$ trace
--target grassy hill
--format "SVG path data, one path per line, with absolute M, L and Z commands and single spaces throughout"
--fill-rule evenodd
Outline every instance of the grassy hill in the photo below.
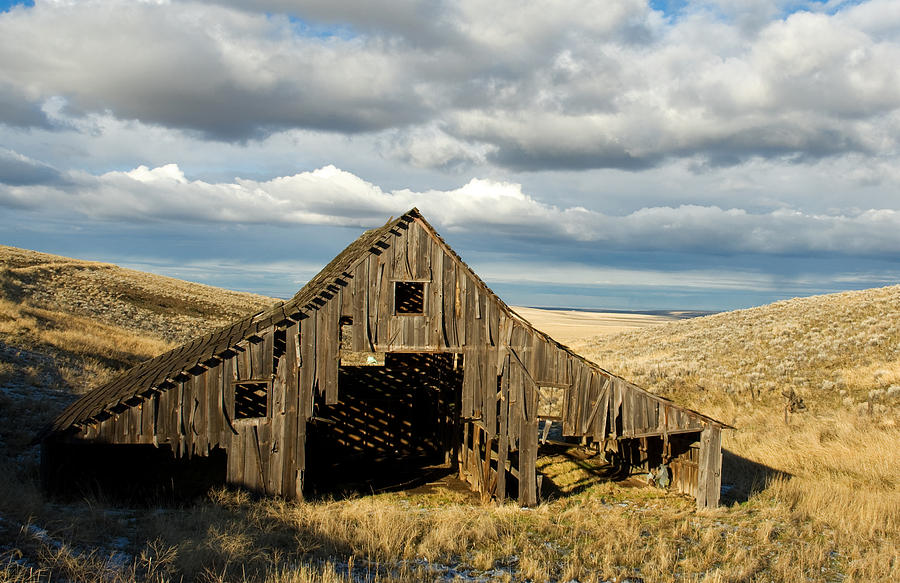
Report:
M 103 382 L 112 374 L 162 352 L 176 344 L 271 305 L 274 299 L 252 294 L 237 292 L 122 268 L 111 264 L 83 261 L 0 245 L 0 381 L 53 386 L 80 393 Z
M 95 496 L 63 505 L 39 493 L 37 449 L 28 444 L 34 431 L 80 393 L 118 371 L 192 336 L 270 304 L 273 300 L 94 263 L 0 246 L 0 581 L 329 581 L 705 581 L 875 581 L 900 580 L 900 341 L 900 286 L 793 300 L 762 307 L 661 325 L 619 335 L 580 339 L 573 348 L 619 375 L 736 426 L 724 436 L 726 507 L 698 513 L 687 498 L 652 488 L 627 487 L 600 479 L 587 458 L 550 453 L 538 465 L 562 487 L 560 496 L 533 509 L 477 504 L 466 494 L 442 488 L 300 503 L 254 498 L 238 490 L 222 489 L 186 507 L 122 508 Z M 806 407 L 784 415 L 790 392 L 802 399 Z
M 584 339 L 572 345 L 580 353 L 648 388 L 674 397 L 698 407 L 720 403 L 723 397 L 735 403 L 758 402 L 771 404 L 783 401 L 782 391 L 795 390 L 815 412 L 872 403 L 880 413 L 886 401 L 900 389 L 900 285 L 881 288 L 794 299 L 755 308 L 724 313 L 658 326 L 609 338 Z

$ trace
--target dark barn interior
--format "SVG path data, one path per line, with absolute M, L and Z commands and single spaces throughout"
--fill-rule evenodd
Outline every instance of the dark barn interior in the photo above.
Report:
M 333 492 L 337 489 L 368 491 L 411 485 L 441 471 L 452 471 L 458 445 L 459 421 L 459 398 L 463 375 L 463 359 L 461 355 L 446 353 L 387 353 L 382 364 L 342 365 L 339 370 L 339 401 L 333 405 L 318 404 L 307 428 L 307 487 L 310 495 Z
M 83 443 L 58 441 L 51 444 L 45 443 L 42 449 L 41 462 L 42 483 L 46 491 L 55 498 L 65 500 L 92 498 L 139 505 L 179 504 L 206 495 L 210 488 L 225 485 L 227 456 L 223 448 L 215 448 L 204 457 L 180 458 L 175 455 L 171 447 L 135 444 L 123 445 L 99 443 Z

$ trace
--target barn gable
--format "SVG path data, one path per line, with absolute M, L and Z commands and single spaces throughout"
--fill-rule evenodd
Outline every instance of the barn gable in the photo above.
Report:
M 535 468 L 540 428 L 559 422 L 564 436 L 615 449 L 628 464 L 649 469 L 665 462 L 672 471 L 673 487 L 695 496 L 700 507 L 718 504 L 721 466 L 720 422 L 656 396 L 598 367 L 531 326 L 497 297 L 441 238 L 415 208 L 399 218 L 363 234 L 290 299 L 142 363 L 76 401 L 43 434 L 45 476 L 50 481 L 61 472 L 66 444 L 141 444 L 170 449 L 175 457 L 186 458 L 224 451 L 227 458 L 226 481 L 262 493 L 301 498 L 310 481 L 362 460 L 421 460 L 425 463 L 457 464 L 461 475 L 481 494 L 502 499 L 512 494 L 524 505 L 536 504 L 540 487 Z

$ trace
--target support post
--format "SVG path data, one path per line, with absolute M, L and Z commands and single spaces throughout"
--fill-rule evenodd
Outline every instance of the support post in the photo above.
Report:
M 722 464 L 721 441 L 721 429 L 713 426 L 707 426 L 701 433 L 698 469 L 698 480 L 696 494 L 697 508 L 709 508 L 718 507 L 721 487 L 721 472 Z

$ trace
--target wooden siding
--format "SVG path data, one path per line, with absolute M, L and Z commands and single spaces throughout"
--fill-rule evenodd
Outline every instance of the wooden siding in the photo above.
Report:
M 56 431 L 77 429 L 76 439 L 113 443 L 169 444 L 178 456 L 206 455 L 217 446 L 228 451 L 227 481 L 253 490 L 292 498 L 302 496 L 309 420 L 328 408 L 348 404 L 341 396 L 341 327 L 352 326 L 351 348 L 354 353 L 451 353 L 463 363 L 457 416 L 459 443 L 443 446 L 458 452 L 459 473 L 486 497 L 506 498 L 508 484 L 517 484 L 516 499 L 525 506 L 537 503 L 538 393 L 540 386 L 565 388 L 560 419 L 564 435 L 602 444 L 615 440 L 662 439 L 681 434 L 702 435 L 694 492 L 700 506 L 717 504 L 721 470 L 720 423 L 641 389 L 571 352 L 515 314 L 478 278 L 415 211 L 352 244 L 291 301 L 186 345 L 99 390 L 107 396 L 89 394 L 57 420 Z M 266 417 L 235 419 L 234 382 L 252 380 L 268 383 Z M 420 281 L 424 295 L 421 314 L 395 314 L 395 283 Z M 686 492 L 685 469 L 679 474 L 678 487 Z

